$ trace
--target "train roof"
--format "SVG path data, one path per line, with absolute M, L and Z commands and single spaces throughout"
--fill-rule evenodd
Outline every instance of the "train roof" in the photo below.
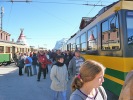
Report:
M 118 1 L 111 4 L 107 6 L 102 8 L 97 14 L 98 15 L 96 15 L 89 20 L 86 19 L 90 17 L 83 17 L 81 21 L 80 25 L 83 25 L 85 24 L 84 28 L 83 26 L 82 26 L 83 28 L 78 30 L 77 32 L 68 39 L 68 42 L 70 40 L 79 33 L 80 33 L 81 30 L 82 32 L 87 29 L 89 29 L 95 25 L 97 25 L 95 24 L 105 19 L 118 11 L 122 9 L 133 10 L 133 6 L 131 5 L 133 5 L 133 1 L 131 0 L 125 0 L 123 1 Z M 88 21 L 86 26 L 85 21 Z

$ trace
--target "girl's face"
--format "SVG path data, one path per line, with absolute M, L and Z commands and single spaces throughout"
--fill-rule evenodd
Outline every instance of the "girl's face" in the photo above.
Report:
M 58 61 L 58 62 L 63 63 L 64 62 L 64 58 L 60 58 Z
M 97 87 L 101 86 L 104 81 L 104 71 L 101 71 L 100 73 L 96 75 L 96 76 L 92 81 L 94 84 L 94 88 L 99 88 Z

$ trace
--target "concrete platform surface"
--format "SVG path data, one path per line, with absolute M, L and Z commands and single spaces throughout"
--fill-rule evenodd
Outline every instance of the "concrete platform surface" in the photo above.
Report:
M 24 74 L 21 76 L 18 75 L 18 67 L 17 67 L 13 64 L 6 66 L 0 66 L 0 100 L 52 100 L 53 96 L 53 92 L 50 88 L 51 81 L 48 72 L 46 79 L 45 78 L 44 80 L 42 75 L 41 78 L 40 82 L 37 81 L 37 77 L 36 75 L 29 77 L 27 77 L 27 74 Z M 118 97 L 113 95 L 108 91 L 107 92 L 108 96 L 108 100 L 118 100 Z M 69 100 L 70 94 L 70 80 L 68 83 L 67 98 L 67 100 Z M 61 100 L 60 97 L 59 100 Z M 50 66 L 49 69 L 50 71 Z

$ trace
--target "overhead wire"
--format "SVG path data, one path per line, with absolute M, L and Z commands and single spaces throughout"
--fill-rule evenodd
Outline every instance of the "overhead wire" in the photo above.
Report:
M 95 5 L 89 12 L 86 16 L 88 16 L 92 11 L 95 7 Z M 78 27 L 77 25 L 71 33 L 73 34 L 73 33 L 77 28 Z M 100 0 L 96 3 L 98 4 L 101 0 Z
M 0 2 L 13 2 L 11 3 L 18 2 L 25 2 L 30 3 L 28 2 L 37 3 L 49 4 L 47 3 L 52 4 L 59 4 L 72 5 L 78 5 L 91 6 L 106 6 L 104 5 L 100 5 L 96 4 L 98 5 L 94 4 L 87 4 L 89 3 L 85 4 L 75 3 L 71 3 L 57 2 L 52 2 L 42 1 L 32 0 L 34 1 L 28 0 L 23 1 L 25 0 L 18 0 L 20 1 L 16 0 L 15 1 L 13 0 L 5 0 L 7 1 L 1 0 Z

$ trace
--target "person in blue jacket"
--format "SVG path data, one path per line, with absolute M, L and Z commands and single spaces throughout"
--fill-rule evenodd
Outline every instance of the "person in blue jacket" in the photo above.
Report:
M 32 76 L 32 67 L 31 69 L 32 63 L 32 57 L 31 59 L 30 54 L 28 54 L 25 60 L 25 65 L 27 73 L 27 76 Z

